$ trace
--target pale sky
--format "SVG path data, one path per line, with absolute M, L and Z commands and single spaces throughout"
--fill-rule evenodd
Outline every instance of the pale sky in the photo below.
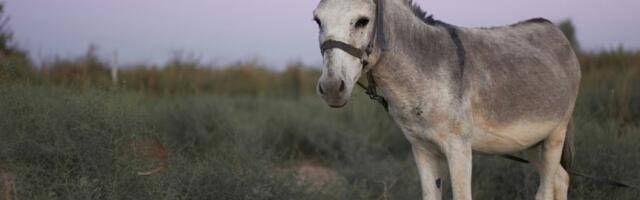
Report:
M 11 16 L 10 25 L 20 46 L 29 51 L 35 60 L 51 59 L 56 56 L 71 57 L 82 55 L 90 44 L 97 44 L 102 56 L 111 59 L 116 51 L 121 65 L 144 62 L 162 64 L 170 57 L 172 51 L 180 50 L 194 54 L 205 63 L 225 64 L 243 60 L 256 59 L 277 69 L 282 69 L 287 62 L 298 61 L 314 65 L 321 63 L 317 39 L 317 27 L 312 20 L 312 12 L 319 0 L 5 0 L 7 13 Z M 460 26 L 492 26 L 503 25 L 535 17 L 544 17 L 554 21 L 571 18 L 576 26 L 580 43 L 587 50 L 613 49 L 621 44 L 630 49 L 640 49 L 640 0 L 531 0 L 527 1 L 507 0 L 415 0 L 419 5 L 440 20 Z

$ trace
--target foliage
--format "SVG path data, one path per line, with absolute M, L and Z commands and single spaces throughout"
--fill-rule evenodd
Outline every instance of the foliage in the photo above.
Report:
M 575 52 L 581 52 L 581 49 L 576 35 L 576 29 L 571 20 L 567 19 L 567 20 L 562 21 L 557 25 L 567 38 L 571 44 Z
M 54 86 L 35 86 L 28 84 L 0 84 L 0 131 L 0 165 L 17 176 L 17 190 L 21 199 L 272 199 L 417 199 L 420 192 L 418 178 L 409 145 L 381 107 L 357 93 L 354 100 L 345 110 L 331 110 L 314 96 L 305 96 L 300 98 L 199 95 L 160 96 L 121 90 L 105 90 L 88 88 L 77 90 Z M 584 83 L 575 114 L 578 130 L 577 169 L 590 174 L 604 175 L 638 184 L 639 176 L 634 172 L 640 158 L 638 144 L 638 113 L 634 113 L 634 124 L 624 128 L 617 125 L 617 119 L 608 117 L 608 113 L 616 109 L 608 95 L 608 87 L 617 77 L 596 84 Z M 476 155 L 474 171 L 474 197 L 478 199 L 525 199 L 534 195 L 537 180 L 532 167 L 489 156 Z M 168 150 L 168 170 L 152 176 L 137 176 L 137 172 L 148 166 L 136 153 L 131 141 L 156 137 Z M 638 195 L 630 191 L 620 190 L 579 178 L 573 178 L 571 194 L 572 199 L 632 199 Z M 318 189 L 302 183 L 295 178 L 295 164 L 312 160 L 336 173 L 336 180 Z M 633 102 L 640 102 L 640 96 L 633 94 Z
M 38 73 L 43 79 L 52 84 L 76 88 L 98 87 L 107 89 L 112 88 L 131 90 L 160 95 L 181 95 L 204 94 L 237 95 L 266 96 L 285 96 L 297 98 L 314 94 L 313 89 L 318 71 L 300 63 L 292 63 L 282 72 L 273 71 L 255 61 L 245 62 L 240 62 L 226 66 L 218 66 L 201 64 L 196 60 L 179 56 L 172 58 L 165 66 L 144 65 L 122 66 L 116 69 L 105 61 L 95 56 L 95 48 L 90 48 L 86 56 L 73 59 L 58 59 L 44 64 L 42 71 Z
M 0 51 L 3 55 L 8 53 L 10 49 L 9 44 L 12 38 L 12 34 L 8 28 L 8 23 L 9 19 L 4 14 L 4 5 L 1 1 L 0 4 Z
M 34 71 L 29 60 L 28 59 L 25 52 L 22 51 L 15 47 L 12 43 L 13 34 L 12 33 L 8 26 L 9 22 L 9 18 L 5 15 L 4 10 L 4 6 L 3 2 L 0 2 L 0 83 L 7 81 L 33 81 L 33 77 Z
M 418 199 L 420 193 L 419 182 L 409 144 L 382 108 L 356 91 L 353 103 L 343 110 L 330 110 L 314 94 L 314 81 L 319 72 L 295 63 L 282 72 L 268 70 L 254 62 L 238 63 L 227 68 L 202 65 L 192 60 L 175 59 L 162 68 L 145 66 L 122 69 L 117 83 L 110 80 L 110 65 L 94 56 L 95 51 L 79 59 L 57 60 L 48 64 L 46 70 L 29 72 L 43 81 L 17 81 L 0 84 L 0 159 L 0 169 L 15 175 L 18 195 L 21 199 L 208 199 L 223 197 L 227 199 Z M 636 72 L 640 65 L 639 53 L 617 50 L 581 55 L 583 78 L 575 115 L 577 126 L 577 169 L 582 172 L 624 180 L 637 185 L 640 178 L 633 172 L 640 158 L 638 145 L 640 110 L 640 75 Z M 526 199 L 534 195 L 538 178 L 532 167 L 489 156 L 475 155 L 473 190 L 475 199 Z M 632 199 L 639 194 L 573 177 L 570 195 L 571 199 Z M 149 138 L 157 139 L 167 149 L 167 170 L 152 176 L 139 176 L 135 173 L 146 170 L 153 163 L 138 154 L 134 143 Z M 333 173 L 330 183 L 319 186 L 300 180 L 299 167 L 304 163 L 313 163 Z

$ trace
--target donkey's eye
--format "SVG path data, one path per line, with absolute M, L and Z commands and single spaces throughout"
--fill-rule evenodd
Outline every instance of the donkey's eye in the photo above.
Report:
M 320 29 L 322 28 L 322 24 L 320 20 L 318 19 L 320 18 L 314 17 L 314 19 L 313 19 L 317 24 Z
M 370 20 L 368 18 L 364 17 L 361 18 L 356 22 L 355 27 L 358 28 L 362 28 L 368 25 L 368 24 Z

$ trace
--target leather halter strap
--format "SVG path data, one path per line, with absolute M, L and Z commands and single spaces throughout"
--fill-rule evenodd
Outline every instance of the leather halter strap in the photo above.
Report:
M 376 5 L 376 19 L 374 23 L 374 33 L 368 44 L 364 50 L 353 46 L 344 42 L 333 40 L 328 40 L 322 43 L 321 50 L 323 56 L 327 50 L 334 49 L 340 49 L 354 57 L 360 59 L 363 69 L 367 69 L 368 65 L 370 64 L 368 60 L 369 55 L 373 52 L 373 48 L 374 42 L 377 43 L 377 47 L 382 51 L 387 51 L 387 45 L 383 27 L 384 17 L 383 13 L 384 9 L 384 0 L 373 0 Z M 359 82 L 356 83 L 365 90 L 369 98 L 378 102 L 388 111 L 388 104 L 385 98 L 377 94 L 375 82 L 371 70 L 367 70 L 366 73 L 368 83 L 367 87 Z
M 332 40 L 328 40 L 321 45 L 321 52 L 324 56 L 325 51 L 336 48 L 340 49 L 353 56 L 360 59 L 363 59 L 365 55 L 365 52 L 355 47 L 350 45 L 343 42 Z
M 321 52 L 323 56 L 327 50 L 334 49 L 340 49 L 353 56 L 360 59 L 362 63 L 364 68 L 369 64 L 367 60 L 369 55 L 372 53 L 373 49 L 374 41 L 382 51 L 386 50 L 386 41 L 383 26 L 384 15 L 383 14 L 383 9 L 384 5 L 383 0 L 373 0 L 376 5 L 376 19 L 374 23 L 374 31 L 373 35 L 368 44 L 364 50 L 351 45 L 341 41 L 332 40 L 328 40 L 322 43 L 321 48 Z

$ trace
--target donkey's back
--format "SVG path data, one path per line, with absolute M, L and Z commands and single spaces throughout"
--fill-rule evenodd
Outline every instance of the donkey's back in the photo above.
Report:
M 566 124 L 570 117 L 576 99 L 580 76 L 580 67 L 575 54 L 569 42 L 560 30 L 549 21 L 542 19 L 535 19 L 505 27 L 489 28 L 461 28 L 460 36 L 466 50 L 467 58 L 464 74 L 465 95 L 474 124 L 478 150 L 489 152 L 506 152 L 532 145 L 545 138 L 547 134 L 562 124 Z M 499 141 L 486 143 L 482 140 Z M 501 148 L 495 150 L 496 145 Z

